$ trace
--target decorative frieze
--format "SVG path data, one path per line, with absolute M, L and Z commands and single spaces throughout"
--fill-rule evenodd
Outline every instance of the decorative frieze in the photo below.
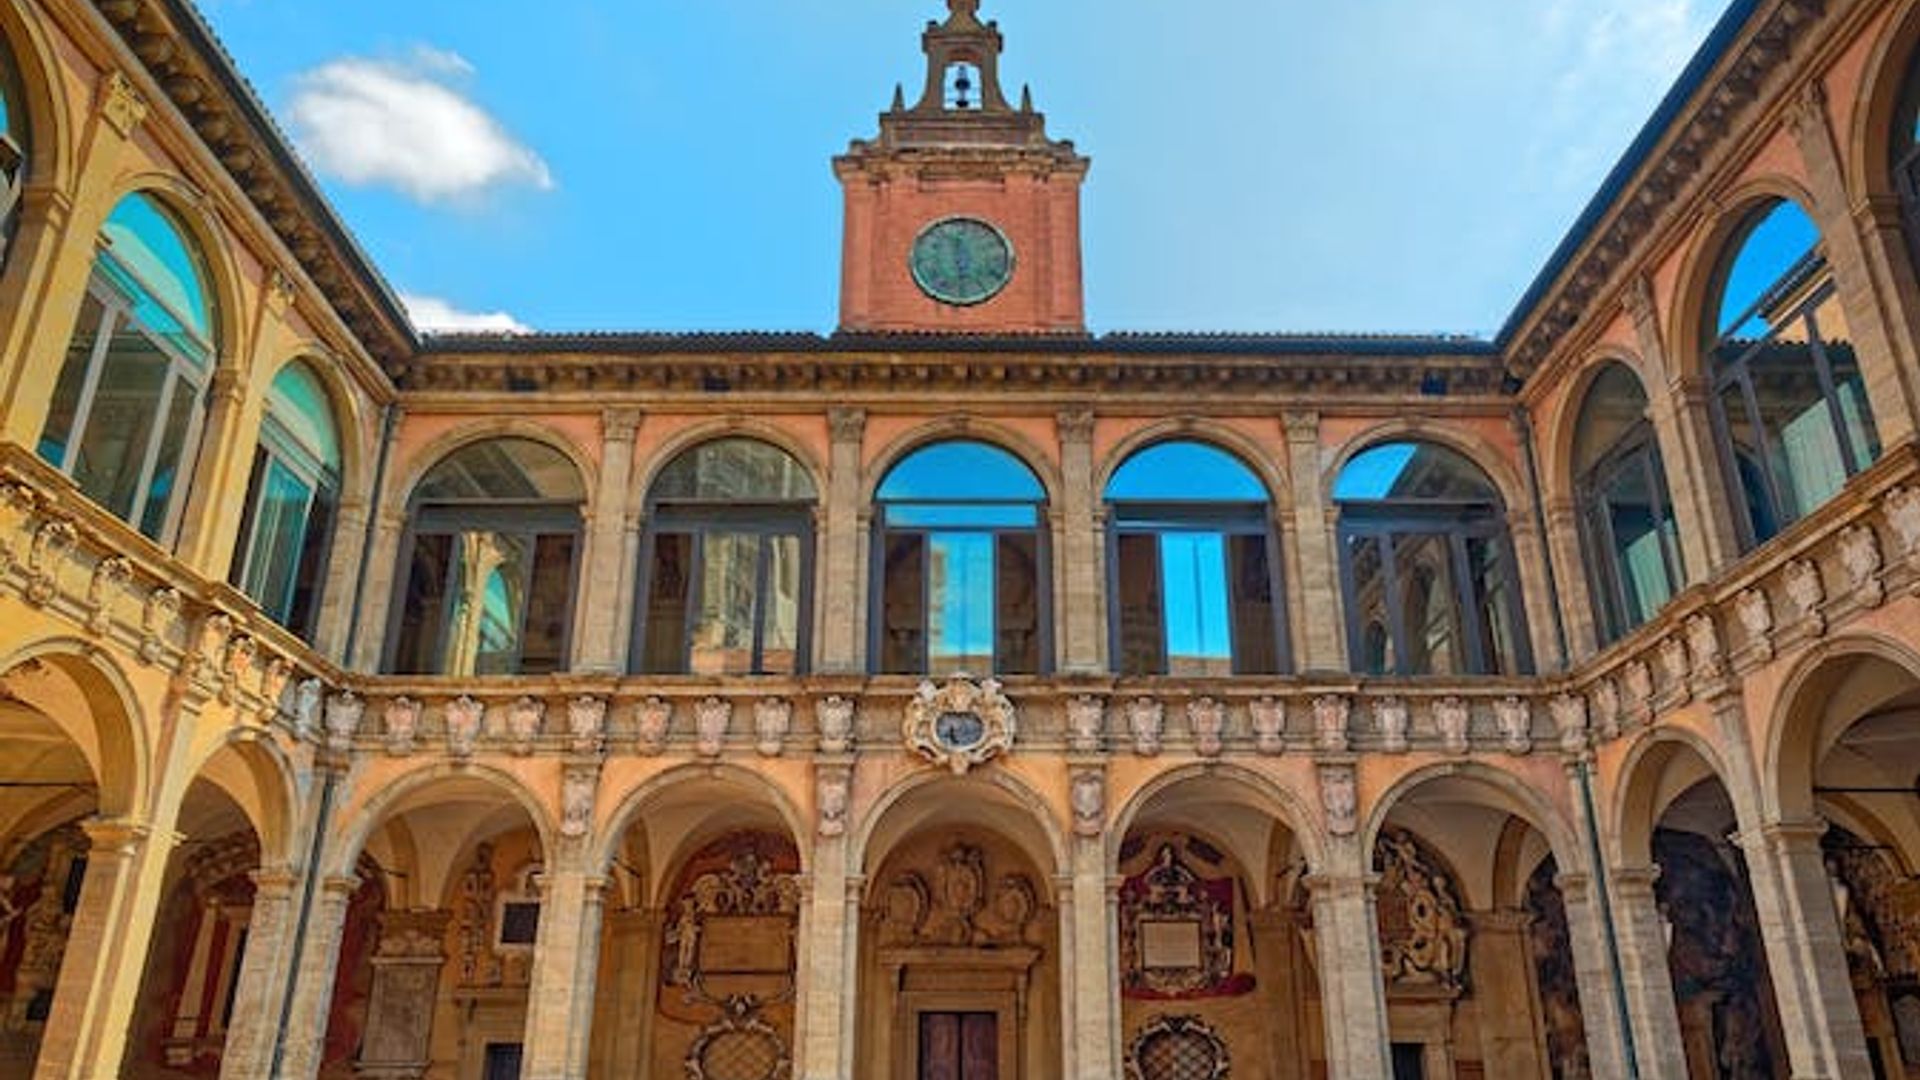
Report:
M 852 770 L 844 765 L 832 765 L 816 764 L 815 769 L 815 790 L 818 817 L 817 828 L 822 837 L 836 837 L 845 834 L 850 803 Z
M 482 703 L 467 695 L 463 695 L 446 705 L 443 711 L 448 752 L 455 760 L 465 760 L 472 756 L 484 726 L 485 708 Z
M 1221 702 L 1211 697 L 1203 697 L 1189 701 L 1186 711 L 1187 718 L 1196 753 L 1204 757 L 1216 757 L 1223 751 L 1226 720 L 1226 708 Z
M 423 705 L 417 700 L 403 696 L 388 701 L 383 711 L 384 732 L 386 749 L 389 754 L 399 756 L 410 754 L 414 749 Z
M 657 696 L 651 696 L 636 702 L 633 708 L 637 747 L 641 754 L 656 755 L 665 749 L 670 731 L 672 707 L 668 701 Z
M 733 701 L 709 695 L 695 705 L 695 719 L 696 751 L 702 756 L 711 758 L 720 756 L 724 749 L 725 741 L 731 724 Z
M 521 756 L 530 755 L 541 732 L 545 709 L 544 703 L 529 696 L 523 695 L 510 704 L 505 711 L 506 731 L 512 752 Z
M 1410 721 L 1408 706 L 1404 699 L 1392 696 L 1373 699 L 1372 712 L 1375 733 L 1380 741 L 1380 749 L 1389 753 L 1401 753 L 1407 751 Z
M 1103 832 L 1105 823 L 1106 795 L 1106 778 L 1104 769 L 1096 767 L 1081 767 L 1073 770 L 1070 783 L 1070 802 L 1073 813 L 1075 834 L 1085 837 L 1097 837 Z
M 1256 752 L 1265 755 L 1278 755 L 1284 752 L 1285 746 L 1284 740 L 1287 714 L 1286 703 L 1281 699 L 1269 696 L 1263 696 L 1249 703 L 1249 714 Z
M 573 697 L 568 703 L 568 724 L 571 752 L 577 755 L 597 755 L 604 751 L 607 704 L 604 698 L 588 695 Z
M 1351 836 L 1357 829 L 1357 795 L 1355 769 L 1350 763 L 1322 763 L 1315 767 L 1321 802 L 1330 834 L 1336 836 Z
M 1494 702 L 1493 710 L 1497 729 L 1500 735 L 1503 749 L 1511 755 L 1525 755 L 1531 752 L 1533 744 L 1532 728 L 1533 718 L 1531 705 L 1525 698 L 1509 695 Z
M 782 753 L 791 724 L 791 703 L 785 698 L 761 698 L 754 703 L 755 747 L 760 756 L 777 757 Z
M 1788 562 L 1782 573 L 1783 591 L 1786 602 L 1783 614 L 1783 627 L 1775 648 L 1785 649 L 1819 636 L 1825 629 L 1826 621 L 1821 609 L 1826 596 L 1824 585 L 1817 563 L 1803 558 Z
M 598 763 L 570 763 L 563 769 L 561 796 L 562 816 L 559 833 L 570 840 L 586 836 L 590 830 L 600 774 Z
M 1079 695 L 1068 699 L 1065 706 L 1068 749 L 1078 753 L 1094 753 L 1101 750 L 1105 720 L 1105 700 L 1094 695 Z
M 139 648 L 139 657 L 144 664 L 153 665 L 159 661 L 167 640 L 178 618 L 182 602 L 181 593 L 170 587 L 161 587 L 150 591 L 143 605 L 141 641 Z
M 855 743 L 857 705 L 854 699 L 838 695 L 830 695 L 814 704 L 819 751 L 829 754 L 843 754 L 851 751 Z
M 1740 592 L 1734 599 L 1734 610 L 1745 636 L 1744 643 L 1732 653 L 1732 662 L 1736 671 L 1743 671 L 1772 659 L 1774 620 L 1771 603 L 1763 587 L 1756 586 Z
M 1346 753 L 1350 747 L 1348 728 L 1350 704 L 1345 696 L 1328 694 L 1318 697 L 1313 701 L 1313 709 L 1316 750 L 1325 753 Z
M 1595 682 L 1589 693 L 1591 722 L 1594 732 L 1600 739 L 1610 740 L 1620 735 L 1621 702 L 1617 683 L 1612 677 L 1602 677 Z
M 1846 574 L 1848 591 L 1839 598 L 1848 612 L 1877 607 L 1883 602 L 1885 593 L 1882 579 L 1883 560 L 1877 535 L 1869 524 L 1857 523 L 1841 530 L 1837 537 L 1840 562 Z
M 1140 696 L 1130 700 L 1123 706 L 1136 755 L 1150 757 L 1159 754 L 1162 748 L 1162 735 L 1164 720 L 1164 708 L 1158 700 L 1150 697 Z
M 1580 755 L 1588 748 L 1590 730 L 1587 702 L 1584 697 L 1569 693 L 1561 693 L 1551 700 L 1549 710 L 1558 733 L 1562 752 L 1569 755 Z
M 45 606 L 59 594 L 62 574 L 77 540 L 77 533 L 73 524 L 65 519 L 56 518 L 43 521 L 33 533 L 27 561 L 27 600 L 37 606 Z
M 112 556 L 100 560 L 96 563 L 87 594 L 87 612 L 86 627 L 89 634 L 97 638 L 105 634 L 110 627 L 116 606 L 128 591 L 133 572 L 132 563 L 124 557 Z
M 338 755 L 348 753 L 351 749 L 365 709 L 365 701 L 350 690 L 343 690 L 328 697 L 325 706 L 325 724 L 329 749 Z

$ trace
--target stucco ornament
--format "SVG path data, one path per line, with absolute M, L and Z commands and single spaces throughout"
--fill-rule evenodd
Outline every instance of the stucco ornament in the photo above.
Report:
M 1735 599 L 1735 613 L 1747 638 L 1748 648 L 1767 653 L 1771 652 L 1771 635 L 1774 623 L 1771 604 L 1764 589 L 1756 587 L 1742 591 Z
M 1712 618 L 1703 612 L 1690 617 L 1685 624 L 1688 646 L 1692 656 L 1692 672 L 1697 677 L 1714 678 L 1722 673 L 1722 645 L 1717 626 Z
M 1883 561 L 1877 536 L 1869 525 L 1855 524 L 1841 531 L 1838 538 L 1840 557 L 1856 602 L 1865 607 L 1876 607 L 1884 600 L 1884 588 L 1880 578 Z
M 1129 700 L 1124 707 L 1129 729 L 1132 735 L 1135 753 L 1141 756 L 1155 756 L 1161 751 L 1164 720 L 1164 708 L 1157 699 L 1142 696 Z
M 414 748 L 421 711 L 421 703 L 414 699 L 403 696 L 390 700 L 385 706 L 383 712 L 385 745 L 388 753 L 396 756 L 410 754 Z
M 1470 722 L 1470 707 L 1465 700 L 1457 696 L 1447 696 L 1436 701 L 1432 707 L 1433 719 L 1441 737 L 1444 749 L 1451 754 L 1466 754 L 1470 748 L 1469 726 Z
M 110 626 L 115 607 L 127 591 L 132 575 L 132 563 L 124 557 L 110 557 L 96 564 L 88 589 L 88 615 L 86 625 L 89 633 L 97 637 L 105 633 Z
M 733 705 L 731 701 L 714 696 L 710 696 L 695 704 L 696 749 L 699 754 L 706 757 L 717 757 L 722 753 L 732 717 Z
M 1598 736 L 1604 739 L 1611 739 L 1619 735 L 1620 701 L 1618 688 L 1613 679 L 1603 678 L 1595 683 L 1590 694 L 1590 714 L 1593 727 Z
M 219 697 L 224 704 L 232 704 L 238 688 L 247 673 L 251 670 L 258 645 L 254 638 L 248 635 L 232 636 L 226 646 L 221 666 L 222 676 Z
M 1468 934 L 1463 910 L 1448 877 L 1411 834 L 1395 829 L 1383 831 L 1376 849 L 1381 873 L 1376 895 L 1383 975 L 1388 985 L 1437 985 L 1454 991 L 1463 988 L 1466 965 Z
M 791 725 L 791 703 L 783 698 L 762 698 L 754 703 L 754 720 L 757 751 L 763 756 L 776 757 L 782 753 L 785 740 Z
M 234 630 L 233 619 L 224 612 L 213 611 L 206 614 L 195 624 L 190 652 L 197 658 L 196 676 L 210 685 L 218 685 L 224 677 L 222 665 L 226 646 Z
M 1284 738 L 1286 719 L 1286 707 L 1283 700 L 1268 696 L 1264 696 L 1251 702 L 1248 707 L 1256 751 L 1268 755 L 1278 755 L 1284 751 Z
M 544 703 L 524 694 L 508 706 L 506 712 L 507 730 L 514 754 L 523 755 L 531 754 L 535 741 L 540 733 L 545 708 Z
M 816 725 L 818 730 L 819 750 L 824 753 L 838 754 L 850 752 L 854 744 L 857 705 L 854 699 L 838 695 L 831 695 L 815 704 Z
M 1105 703 L 1103 699 L 1092 695 L 1080 695 L 1067 700 L 1066 712 L 1069 747 L 1078 752 L 1096 752 L 1101 749 L 1105 715 Z
M 1623 680 L 1631 703 L 1636 707 L 1644 707 L 1650 704 L 1653 691 L 1652 671 L 1645 661 L 1637 659 L 1628 663 L 1623 670 Z
M 1790 621 L 1811 620 L 1818 622 L 1819 609 L 1825 598 L 1824 586 L 1817 565 L 1806 559 L 1797 559 L 1788 563 L 1783 571 L 1784 590 L 1789 603 Z
M 1125 1064 L 1125 1080 L 1152 1080 L 1168 1074 L 1166 1066 L 1155 1063 L 1170 1061 L 1179 1061 L 1181 1070 L 1177 1075 L 1194 1080 L 1224 1080 L 1231 1075 L 1231 1060 L 1226 1041 L 1198 1015 L 1158 1015 L 1142 1027 L 1128 1043 Z
M 1094 837 L 1101 834 L 1104 824 L 1106 793 L 1106 784 L 1104 772 L 1096 768 L 1076 770 L 1072 776 L 1070 798 L 1074 816 L 1074 827 L 1076 834 L 1085 837 Z
M 279 715 L 286 689 L 293 676 L 293 665 L 285 656 L 273 655 L 261 668 L 259 694 L 261 702 L 259 716 L 261 724 L 270 722 Z
M 1002 693 L 1001 684 L 995 679 L 976 680 L 971 676 L 956 674 L 940 685 L 925 679 L 905 709 L 902 729 L 903 739 L 908 749 L 959 774 L 1011 750 L 1018 732 L 1015 705 Z
M 26 523 L 41 501 L 37 492 L 25 483 L 8 482 L 0 484 L 0 575 L 8 571 L 18 562 L 12 538 L 17 533 L 24 533 Z
M 1404 752 L 1408 747 L 1409 713 L 1405 700 L 1395 696 L 1376 698 L 1371 705 L 1375 731 L 1380 736 L 1382 749 L 1390 753 Z
M 1664 680 L 1669 688 L 1684 689 L 1691 671 L 1691 662 L 1685 642 L 1676 636 L 1664 639 L 1659 646 L 1658 655 L 1662 668 Z
M 1222 752 L 1227 710 L 1222 703 L 1211 697 L 1202 697 L 1188 702 L 1186 711 L 1188 723 L 1197 753 L 1206 757 L 1217 757 Z
M 1501 735 L 1503 748 L 1510 754 L 1523 756 L 1532 750 L 1532 711 L 1528 701 L 1517 696 L 1510 695 L 1494 702 L 1494 714 L 1497 728 Z
M 816 767 L 816 794 L 818 809 L 818 831 L 822 837 L 836 837 L 845 834 L 850 800 L 851 771 L 843 766 Z
M 1338 695 L 1324 695 L 1315 699 L 1313 703 L 1316 748 L 1322 752 L 1343 753 L 1348 751 L 1350 744 L 1348 730 L 1350 703 L 1345 697 Z
M 444 714 L 448 752 L 457 759 L 468 759 L 474 752 L 483 727 L 485 709 L 483 704 L 470 696 L 464 695 L 445 705 Z
M 1893 490 L 1884 500 L 1883 509 L 1897 542 L 1897 552 L 1911 561 L 1920 561 L 1920 488 L 1905 486 Z
M 562 818 L 560 828 L 561 835 L 570 838 L 580 838 L 589 832 L 600 769 L 594 765 L 573 765 L 565 769 L 562 780 Z
M 77 541 L 77 533 L 72 523 L 63 519 L 51 519 L 41 524 L 35 532 L 29 548 L 27 599 L 36 606 L 45 606 L 59 593 L 60 576 Z
M 365 710 L 365 701 L 350 691 L 343 690 L 329 697 L 325 706 L 325 722 L 329 748 L 336 753 L 345 753 L 349 751 Z
M 672 710 L 670 702 L 654 695 L 638 702 L 634 706 L 635 725 L 639 751 L 650 755 L 659 753 L 664 749 L 669 733 Z
M 571 699 L 568 704 L 568 720 L 572 752 L 576 754 L 591 755 L 600 753 L 604 746 L 605 721 L 607 704 L 604 699 L 588 695 L 583 695 Z
M 148 593 L 142 614 L 142 638 L 139 649 L 139 655 L 142 662 L 150 665 L 157 662 L 164 646 L 166 637 L 176 622 L 182 603 L 182 595 L 172 587 L 161 587 Z
M 299 738 L 304 739 L 315 732 L 322 719 L 321 713 L 325 687 L 321 680 L 315 677 L 301 681 L 295 689 L 292 716 L 295 732 Z
M 1329 832 L 1333 836 L 1350 836 L 1357 830 L 1357 795 L 1355 773 L 1351 764 L 1322 764 L 1317 767 L 1318 786 Z
M 1560 745 L 1563 752 L 1569 754 L 1579 754 L 1588 747 L 1589 718 L 1586 698 L 1577 695 L 1564 693 L 1554 697 L 1550 703 L 1549 710 L 1560 738 Z

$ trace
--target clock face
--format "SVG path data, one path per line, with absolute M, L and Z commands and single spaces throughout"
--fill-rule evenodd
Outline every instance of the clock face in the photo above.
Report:
M 934 731 L 935 737 L 945 746 L 951 749 L 967 749 L 981 742 L 985 736 L 985 725 L 979 716 L 970 712 L 945 712 L 935 720 Z
M 957 306 L 978 304 L 992 298 L 1010 281 L 1014 267 L 1014 252 L 1005 235 L 989 223 L 972 218 L 956 217 L 940 220 L 926 227 L 916 238 L 910 256 L 910 268 L 915 281 L 927 295 L 944 303 Z

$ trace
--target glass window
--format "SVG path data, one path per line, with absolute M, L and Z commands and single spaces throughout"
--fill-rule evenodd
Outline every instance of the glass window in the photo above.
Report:
M 1707 345 L 1712 364 L 1714 421 L 1729 490 L 1742 493 L 1741 534 L 1749 546 L 1763 542 L 1837 493 L 1848 478 L 1878 457 L 1880 450 L 1852 342 L 1814 223 L 1796 203 L 1775 199 L 1754 210 L 1730 246 L 1708 306 Z
M 214 359 L 213 322 L 203 263 L 177 220 L 152 197 L 136 193 L 120 201 L 102 229 L 100 250 L 38 446 L 41 456 L 71 476 L 82 492 L 156 541 L 169 541 L 176 527 L 186 478 L 191 475 L 202 417 L 202 395 Z
M 554 448 L 527 438 L 499 438 L 462 447 L 435 465 L 418 484 L 413 495 L 391 623 L 388 670 L 402 674 L 495 675 L 540 674 L 563 670 L 567 663 L 584 490 L 579 474 L 570 460 Z
M 648 493 L 649 512 L 633 659 L 637 671 L 659 674 L 791 674 L 805 671 L 805 640 L 809 629 L 816 488 L 803 466 L 785 451 L 756 439 L 733 437 L 711 441 L 682 452 L 659 473 Z
M 1111 633 L 1116 670 L 1122 673 L 1197 676 L 1276 673 L 1284 668 L 1285 626 L 1266 488 L 1244 463 L 1220 449 L 1194 441 L 1157 443 L 1132 455 L 1114 472 L 1104 493 L 1109 510 Z
M 1581 514 L 1581 540 L 1598 635 L 1602 644 L 1610 643 L 1651 618 L 1671 598 L 1684 580 L 1680 549 L 1661 457 L 1647 415 L 1647 401 L 1638 378 L 1624 364 L 1612 363 L 1599 374 L 1589 388 L 1576 423 L 1573 466 L 1576 501 Z
M 1376 445 L 1355 456 L 1336 479 L 1334 493 L 1339 511 L 1340 556 L 1352 667 L 1363 674 L 1424 675 L 1526 674 L 1532 670 L 1512 550 L 1498 493 L 1482 471 L 1460 454 L 1436 444 L 1404 441 Z
M 338 497 L 341 463 L 339 442 L 328 395 L 317 374 L 303 361 L 285 365 L 270 386 L 241 532 L 240 556 L 233 567 L 235 583 L 261 606 L 268 615 L 303 637 L 311 635 Z
M 1894 184 L 1901 200 L 1909 242 L 1915 255 L 1916 269 L 1920 269 L 1920 48 L 1910 61 L 1891 135 Z
M 890 469 L 877 492 L 875 559 L 879 586 L 875 588 L 871 649 L 882 672 L 933 674 L 1040 673 L 1048 661 L 1044 609 L 1048 579 L 1043 521 L 1044 490 L 1029 469 L 1009 452 L 974 440 L 932 444 L 913 453 Z
M 4 43 L 0 41 L 0 265 L 4 264 L 6 254 L 13 232 L 28 171 L 27 150 L 29 143 L 18 67 Z

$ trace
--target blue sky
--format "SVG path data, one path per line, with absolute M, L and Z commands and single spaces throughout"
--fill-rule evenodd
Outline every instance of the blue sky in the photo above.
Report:
M 1493 332 L 1724 7 L 1726 0 L 1206 0 L 983 0 L 1008 39 L 1002 74 L 1011 95 L 1028 82 L 1053 131 L 1093 157 L 1084 208 L 1087 308 L 1092 329 Z M 832 329 L 837 316 L 840 200 L 828 161 L 851 137 L 870 136 L 895 84 L 921 80 L 920 27 L 946 10 L 941 0 L 405 0 L 199 0 L 207 16 L 388 278 L 428 323 L 546 329 Z

